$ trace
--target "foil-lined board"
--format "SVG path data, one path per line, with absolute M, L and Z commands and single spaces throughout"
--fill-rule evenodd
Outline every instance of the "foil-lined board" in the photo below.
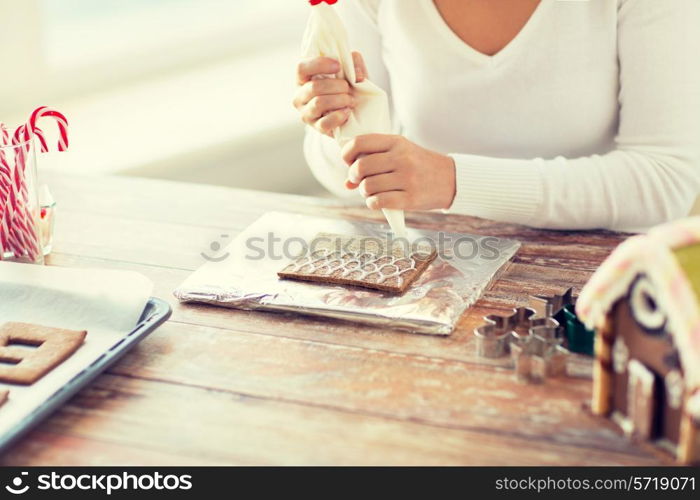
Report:
M 228 308 L 291 313 L 342 320 L 422 334 L 449 335 L 466 309 L 475 303 L 521 246 L 517 241 L 493 237 L 410 229 L 406 245 L 433 245 L 439 254 L 421 276 L 401 295 L 341 285 L 314 283 L 279 279 L 278 272 L 307 252 L 313 251 L 313 244 L 317 235 L 325 233 L 390 241 L 391 234 L 387 225 L 369 222 L 326 218 L 270 211 L 237 236 L 219 257 L 206 263 L 183 282 L 173 293 L 182 302 L 204 303 Z

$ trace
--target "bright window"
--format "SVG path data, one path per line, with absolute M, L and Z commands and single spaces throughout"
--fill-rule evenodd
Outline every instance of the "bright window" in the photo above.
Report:
M 294 70 L 309 9 L 308 2 L 300 0 L 20 0 L 12 2 L 0 1 L 0 45 L 6 71 L 0 79 L 0 121 L 19 125 L 36 105 L 47 104 L 64 112 L 70 120 L 71 149 L 66 153 L 42 155 L 40 170 L 53 169 L 77 172 L 136 175 L 292 192 L 308 192 L 313 183 L 301 153 L 303 126 L 290 102 L 296 86 Z
M 156 63 L 152 58 L 157 53 L 167 60 L 178 60 L 183 64 L 196 57 L 205 58 L 226 52 L 260 46 L 298 35 L 304 13 L 304 3 L 286 0 L 50 0 L 40 0 L 46 58 L 50 69 L 82 67 L 127 58 L 137 65 L 141 59 L 147 58 Z
M 39 102 L 52 102 L 168 73 L 187 71 L 193 68 L 281 47 L 299 47 L 309 4 L 299 0 L 22 0 L 13 2 L 0 2 L 0 17 L 3 21 L 0 31 L 0 43 L 4 72 L 0 84 L 0 111 L 20 110 Z

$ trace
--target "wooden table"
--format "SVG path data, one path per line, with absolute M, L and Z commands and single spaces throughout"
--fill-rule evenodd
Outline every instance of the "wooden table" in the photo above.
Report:
M 177 304 L 171 291 L 205 261 L 200 254 L 225 235 L 234 236 L 266 211 L 277 210 L 340 217 L 380 219 L 379 214 L 318 199 L 119 177 L 69 177 L 47 176 L 59 205 L 55 249 L 47 263 L 58 266 L 130 269 L 146 274 L 155 284 L 155 295 L 172 303 L 173 318 L 4 456 L 5 465 L 323 464 L 654 465 L 664 460 L 627 442 L 611 425 L 588 414 L 584 407 L 592 389 L 585 362 L 574 363 L 585 376 L 548 382 L 541 386 L 518 383 L 502 362 L 487 363 L 475 357 L 472 330 L 488 314 L 526 304 L 528 295 L 560 292 L 568 285 L 581 287 L 622 237 L 608 232 L 570 233 L 542 231 L 465 217 L 410 213 L 407 220 L 411 226 L 516 238 L 525 243 L 512 265 L 476 305 L 464 315 L 453 335 L 443 338 L 408 334 L 332 321 Z

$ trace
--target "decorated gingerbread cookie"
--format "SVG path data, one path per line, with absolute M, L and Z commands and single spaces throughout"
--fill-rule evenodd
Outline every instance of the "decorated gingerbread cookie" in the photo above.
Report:
M 428 246 L 409 248 L 405 245 L 398 243 L 389 248 L 387 243 L 379 239 L 343 236 L 328 234 L 319 234 L 314 239 L 309 251 L 284 268 L 278 274 L 281 278 L 331 284 L 350 285 L 392 293 L 404 293 L 411 284 L 424 272 L 436 256 L 436 251 Z

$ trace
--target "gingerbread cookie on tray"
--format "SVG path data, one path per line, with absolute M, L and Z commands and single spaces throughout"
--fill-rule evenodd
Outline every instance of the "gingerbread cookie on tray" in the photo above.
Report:
M 408 288 L 428 267 L 437 255 L 436 250 L 428 245 L 417 246 L 397 241 L 392 245 L 378 238 L 336 235 L 323 233 L 316 236 L 305 254 L 295 260 L 278 273 L 279 278 L 322 283 L 355 286 L 398 294 L 404 293 Z
M 41 378 L 72 355 L 84 342 L 87 332 L 70 330 L 16 322 L 9 322 L 0 326 L 0 382 L 23 385 L 31 385 Z

